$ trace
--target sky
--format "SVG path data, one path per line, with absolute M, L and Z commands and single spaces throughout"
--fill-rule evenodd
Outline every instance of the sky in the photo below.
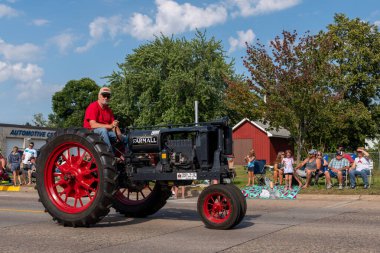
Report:
M 117 64 L 124 62 L 125 57 L 141 45 L 148 43 L 161 34 L 192 40 L 196 30 L 206 31 L 207 38 L 214 37 L 222 42 L 228 62 L 234 58 L 236 73 L 247 74 L 241 60 L 246 54 L 245 42 L 252 44 L 257 39 L 267 44 L 284 30 L 291 31 L 295 30 L 300 34 L 309 31 L 313 34 L 326 29 L 327 25 L 333 23 L 334 13 L 343 13 L 350 18 L 357 18 L 375 25 L 380 25 L 380 1 L 376 0 L 207 0 L 200 1 L 178 0 L 73 0 L 0 0 L 0 123 L 17 124 L 33 123 L 33 114 L 42 113 L 45 119 L 52 111 L 51 97 L 56 92 L 62 89 L 68 81 L 88 77 L 92 79 L 100 86 L 107 85 L 105 77 L 118 70 Z

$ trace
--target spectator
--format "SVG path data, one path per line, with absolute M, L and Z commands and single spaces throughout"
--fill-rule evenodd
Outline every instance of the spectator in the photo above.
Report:
M 0 169 L 4 169 L 5 170 L 7 163 L 7 162 L 5 158 L 2 154 L 1 149 L 0 152 Z
M 32 182 L 31 179 L 32 172 L 31 163 L 30 161 L 32 157 L 37 157 L 37 152 L 34 148 L 34 142 L 30 142 L 28 148 L 25 149 L 22 156 L 23 169 L 22 178 L 25 184 L 26 184 L 26 179 L 25 177 L 27 173 L 28 181 L 27 185 L 31 185 Z
M 307 158 L 295 168 L 298 173 L 298 170 L 304 166 L 305 166 L 305 170 L 304 170 L 306 174 L 306 182 L 303 188 L 307 188 L 309 187 L 312 175 L 315 175 L 318 169 L 318 171 L 319 171 L 321 167 L 321 160 L 316 158 L 317 151 L 315 149 L 311 149 L 308 153 L 308 158 Z
M 91 103 L 86 109 L 85 114 L 83 126 L 88 129 L 93 129 L 94 132 L 99 134 L 107 145 L 108 145 L 111 151 L 113 151 L 111 140 L 115 141 L 119 140 L 123 141 L 124 145 L 127 146 L 127 138 L 121 134 L 119 126 L 119 121 L 115 120 L 114 115 L 111 109 L 108 105 L 111 98 L 111 92 L 110 88 L 106 87 L 102 87 L 99 91 L 98 96 L 98 100 Z M 120 158 L 123 158 L 122 153 L 121 156 Z
M 251 149 L 249 153 L 245 158 L 246 163 L 247 161 L 248 178 L 248 182 L 246 186 L 250 186 L 254 185 L 254 176 L 255 178 L 254 171 L 254 162 L 256 158 L 254 149 Z
M 282 160 L 283 166 L 284 166 L 285 182 L 285 190 L 292 190 L 292 180 L 294 171 L 293 167 L 294 159 L 293 159 L 291 150 L 286 150 L 285 152 L 285 156 Z
M 172 188 L 172 195 L 174 199 L 177 199 L 178 193 L 178 191 L 179 187 L 175 185 L 173 185 Z M 181 193 L 182 199 L 185 199 L 185 186 L 180 186 L 181 188 Z
M 336 153 L 336 157 L 331 160 L 328 167 L 328 171 L 325 172 L 325 174 L 327 185 L 327 189 L 328 189 L 332 188 L 331 179 L 331 177 L 336 177 L 338 178 L 339 186 L 339 190 L 343 189 L 343 175 L 349 167 L 350 165 L 349 161 L 345 158 L 343 156 L 343 152 L 338 150 Z
M 345 148 L 341 146 L 338 148 L 338 151 L 342 151 L 343 153 L 343 158 L 345 158 L 349 161 L 350 165 L 350 166 L 354 163 L 354 159 L 349 154 L 345 152 Z
M 356 186 L 356 175 L 360 175 L 362 178 L 364 185 L 364 189 L 368 188 L 368 176 L 370 172 L 370 163 L 371 163 L 368 152 L 365 151 L 364 147 L 360 147 L 358 148 L 357 149 L 357 153 L 358 157 L 355 158 L 354 162 L 351 166 L 349 173 L 350 179 L 350 185 L 353 190 Z
M 278 181 L 281 186 L 283 183 L 284 167 L 284 163 L 283 165 L 282 161 L 285 156 L 285 154 L 283 151 L 279 151 L 276 159 L 274 163 L 274 175 L 273 173 L 274 183 L 276 185 L 278 185 Z
M 18 147 L 16 146 L 14 146 L 11 153 L 9 154 L 8 158 L 9 164 L 10 162 L 11 169 L 13 176 L 13 182 L 14 186 L 17 186 L 17 179 L 18 179 L 20 186 L 21 184 L 20 168 L 21 160 L 21 156 L 19 152 L 18 151 Z
M 7 163 L 6 159 L 2 154 L 0 149 L 0 173 L 1 171 L 0 182 L 2 178 L 5 180 L 4 178 L 7 176 L 6 171 L 6 167 Z
M 318 181 L 321 176 L 324 176 L 324 174 L 328 167 L 328 163 L 323 156 L 323 153 L 319 151 L 317 151 L 317 159 L 320 159 L 321 163 L 321 168 L 316 172 L 315 179 L 315 184 L 318 184 Z

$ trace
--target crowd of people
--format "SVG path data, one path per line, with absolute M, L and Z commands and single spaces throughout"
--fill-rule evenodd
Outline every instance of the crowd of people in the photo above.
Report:
M 343 179 L 345 177 L 350 179 L 350 187 L 355 190 L 356 186 L 356 177 L 359 176 L 363 179 L 364 189 L 368 189 L 369 185 L 368 179 L 368 175 L 370 175 L 371 164 L 372 162 L 368 152 L 363 147 L 359 147 L 356 149 L 357 157 L 354 159 L 341 147 L 336 151 L 334 159 L 333 157 L 329 163 L 324 157 L 322 152 L 312 149 L 308 151 L 308 157 L 298 164 L 295 164 L 291 150 L 279 151 L 277 157 L 273 165 L 273 183 L 276 185 L 282 185 L 284 182 L 284 190 L 292 190 L 293 181 L 297 183 L 300 188 L 308 188 L 310 185 L 313 178 L 317 184 L 320 177 L 325 177 L 327 189 L 331 189 L 333 186 L 331 178 L 337 178 L 338 184 L 338 189 L 343 189 Z M 252 186 L 254 183 L 254 170 L 255 152 L 252 148 L 249 153 L 245 158 L 247 164 L 248 174 L 248 181 L 247 186 Z M 303 185 L 301 178 L 305 178 L 305 182 Z
M 0 169 L 3 173 L 8 169 L 11 171 L 13 176 L 12 181 L 14 186 L 23 185 L 32 185 L 32 171 L 35 170 L 35 166 L 37 154 L 37 152 L 34 148 L 34 143 L 30 142 L 27 148 L 23 152 L 19 152 L 19 148 L 15 145 L 7 158 L 0 152 Z

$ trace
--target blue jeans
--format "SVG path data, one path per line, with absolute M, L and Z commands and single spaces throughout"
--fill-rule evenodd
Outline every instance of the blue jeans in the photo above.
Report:
M 109 131 L 105 128 L 96 128 L 92 130 L 96 133 L 100 135 L 103 140 L 109 147 L 112 152 L 114 152 L 111 142 L 115 143 L 117 139 L 116 134 L 114 131 Z M 121 140 L 124 144 L 127 151 L 128 143 L 128 137 L 123 135 L 122 140 Z
M 370 171 L 365 169 L 361 171 L 358 171 L 354 169 L 349 172 L 350 178 L 350 182 L 351 186 L 355 186 L 356 184 L 355 179 L 356 181 L 356 175 L 360 175 L 362 177 L 364 184 L 368 186 L 368 176 L 370 173 Z

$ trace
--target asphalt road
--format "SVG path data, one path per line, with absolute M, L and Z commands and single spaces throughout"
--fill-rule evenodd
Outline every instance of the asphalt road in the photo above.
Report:
M 169 200 L 167 205 L 160 211 L 154 215 L 143 219 L 130 219 L 117 214 L 113 211 L 98 224 L 89 228 L 75 228 L 59 226 L 54 222 L 48 214 L 43 212 L 42 205 L 37 201 L 38 197 L 35 192 L 0 192 L 0 246 L 1 252 L 29 252 L 140 252 L 246 252 L 287 252 L 291 251 L 306 252 L 380 252 L 380 197 L 336 196 L 302 196 L 297 200 L 248 200 L 248 209 L 246 217 L 240 225 L 234 229 L 226 231 L 221 231 L 206 229 L 200 220 L 196 211 L 196 198 Z

